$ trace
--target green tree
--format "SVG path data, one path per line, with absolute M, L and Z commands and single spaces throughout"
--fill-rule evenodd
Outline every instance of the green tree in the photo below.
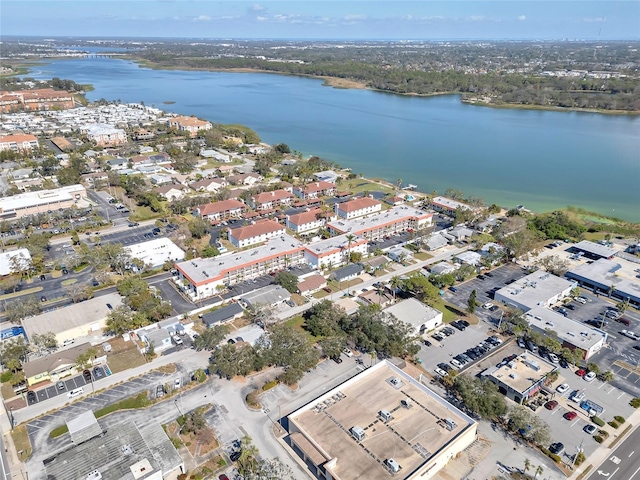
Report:
M 47 332 L 43 334 L 35 334 L 31 336 L 31 344 L 33 351 L 43 355 L 50 353 L 58 348 L 58 343 L 55 334 L 52 332 Z
M 477 293 L 475 289 L 470 293 L 467 303 L 467 312 L 472 314 L 474 313 L 477 306 Z
M 297 276 L 289 272 L 285 271 L 280 271 L 274 278 L 274 283 L 280 285 L 284 288 L 291 293 L 297 293 L 297 288 L 298 280 Z
M 211 225 L 205 220 L 199 217 L 198 217 L 191 220 L 188 224 L 188 228 L 192 236 L 193 237 L 198 239 L 202 238 L 207 235 L 211 227 Z
M 40 312 L 40 306 L 36 296 L 32 295 L 14 300 L 5 305 L 6 318 L 13 323 L 19 323 L 27 317 L 38 315 Z
M 225 325 L 217 325 L 207 329 L 203 332 L 195 339 L 194 344 L 197 350 L 214 350 L 222 341 L 229 332 L 229 327 Z
M 255 473 L 257 468 L 258 462 L 257 458 L 259 453 L 257 448 L 252 443 L 252 439 L 246 434 L 241 440 L 241 454 L 237 462 L 239 473 L 244 476 Z
M 29 348 L 23 336 L 19 336 L 3 340 L 0 344 L 0 362 L 9 370 L 15 373 L 22 368 L 22 363 L 26 360 L 26 356 L 29 350 Z
M 120 305 L 109 313 L 107 317 L 104 333 L 112 333 L 115 335 L 121 335 L 151 323 L 143 316 L 138 314 L 125 305 Z
M 531 466 L 531 463 L 529 459 L 527 458 L 525 458 L 524 463 L 524 473 L 525 473 L 530 470 Z
M 322 350 L 325 355 L 330 358 L 339 357 L 346 345 L 346 336 L 342 335 L 335 335 L 337 336 L 326 337 L 320 340 L 318 343 Z
M 97 355 L 97 351 L 95 347 L 90 347 L 86 352 L 77 356 L 75 362 L 76 368 L 79 370 L 83 370 L 89 368 L 93 365 L 93 361 Z
M 215 247 L 211 245 L 206 245 L 202 250 L 201 255 L 203 258 L 207 258 L 214 257 L 220 255 L 220 254 L 219 250 Z

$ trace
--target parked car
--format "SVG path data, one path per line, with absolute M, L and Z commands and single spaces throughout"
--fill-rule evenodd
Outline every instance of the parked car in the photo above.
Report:
M 500 308 L 496 305 L 494 305 L 488 309 L 490 310 L 488 311 L 494 312 L 498 310 Z
M 424 340 L 424 345 L 428 347 L 431 347 L 432 345 L 432 343 L 430 341 L 426 340 Z
M 565 419 L 570 421 L 574 420 L 577 416 L 577 413 L 574 411 L 570 411 L 566 413 L 565 412 L 564 417 Z
M 549 353 L 548 355 L 549 359 L 552 363 L 557 364 L 559 363 L 559 358 L 553 353 Z
M 182 385 L 181 379 L 179 378 L 174 381 L 174 389 L 180 389 Z
M 458 290 L 456 290 L 458 289 L 452 286 L 451 286 L 448 288 L 451 292 L 456 293 L 457 293 Z
M 556 388 L 556 391 L 561 394 L 565 393 L 570 388 L 568 384 L 567 383 L 563 383 Z
M 435 368 L 435 373 L 443 377 L 445 377 L 447 374 L 447 372 L 440 368 Z
M 526 345 L 524 340 L 522 337 L 518 339 L 517 343 L 520 348 L 526 348 Z
M 597 430 L 597 429 L 596 425 L 590 424 L 588 424 L 583 428 L 584 432 L 590 435 L 593 435 Z
M 586 374 L 587 373 L 585 369 L 580 368 L 575 372 L 577 376 L 582 377 L 584 377 Z
M 596 373 L 592 371 L 589 372 L 585 374 L 583 378 L 585 381 L 589 382 L 593 381 L 596 377 Z
M 66 386 L 64 382 L 62 381 L 58 381 L 57 384 L 57 388 L 60 392 L 61 391 L 66 389 Z
M 450 362 L 453 367 L 457 369 L 460 369 L 463 365 L 462 363 L 455 359 L 452 359 Z
M 156 389 L 156 398 L 162 398 L 164 395 L 165 394 L 164 387 L 163 385 L 158 385 Z
M 100 367 L 94 367 L 93 372 L 95 378 L 98 379 L 103 377 L 104 375 L 104 370 Z
M 482 308 L 487 310 L 494 306 L 494 304 L 490 302 L 488 302 L 484 304 L 483 303 Z
M 585 304 L 587 303 L 587 299 L 584 297 L 580 296 L 575 298 L 574 301 L 580 304 Z
M 558 402 L 555 400 L 550 400 L 552 401 L 548 401 L 545 405 L 545 408 L 548 410 L 552 410 L 556 408 L 558 406 Z
M 574 390 L 576 391 L 573 391 L 569 398 L 571 400 L 577 403 L 581 401 L 585 398 L 585 394 L 584 391 Z
M 549 451 L 554 454 L 556 455 L 560 455 L 563 453 L 565 448 L 563 444 L 559 442 L 550 445 Z

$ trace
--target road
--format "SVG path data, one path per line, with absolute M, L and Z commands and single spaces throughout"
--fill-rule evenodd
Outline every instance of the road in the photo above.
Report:
M 597 479 L 609 480 L 615 477 L 616 480 L 629 480 L 640 479 L 640 429 L 637 429 L 630 435 L 611 452 L 603 463 L 596 468 L 593 469 L 591 475 L 586 478 L 595 480 Z
M 395 276 L 401 276 L 408 273 L 422 268 L 429 265 L 451 258 L 456 255 L 469 249 L 469 245 L 447 251 L 426 260 L 398 268 L 392 272 L 379 277 L 375 277 L 354 287 L 357 289 L 369 288 L 375 283 L 388 281 Z M 329 294 L 321 299 L 315 299 L 303 305 L 277 313 L 280 320 L 299 315 L 314 305 L 324 300 L 335 301 L 344 296 L 343 290 Z

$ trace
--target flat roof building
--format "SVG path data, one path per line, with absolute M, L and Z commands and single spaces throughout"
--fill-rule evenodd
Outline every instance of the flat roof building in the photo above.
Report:
M 291 295 L 286 289 L 278 285 L 269 285 L 267 286 L 250 292 L 243 295 L 240 300 L 248 307 L 263 305 L 274 306 L 290 299 Z
M 186 253 L 168 238 L 156 238 L 156 239 L 127 246 L 125 248 L 130 254 L 131 258 L 136 258 L 144 262 L 144 264 L 154 268 L 162 266 L 165 262 L 170 261 L 174 262 L 183 260 Z
M 568 296 L 575 286 L 574 282 L 558 277 L 550 273 L 538 270 L 497 291 L 494 296 L 495 300 L 522 310 L 525 312 L 537 306 L 547 307 L 561 299 Z
M 410 298 L 397 303 L 384 311 L 391 314 L 398 319 L 409 324 L 413 327 L 416 334 L 432 330 L 442 324 L 443 320 L 443 313 L 425 304 L 414 298 Z
M 640 307 L 640 284 L 615 273 L 623 267 L 615 261 L 602 258 L 592 263 L 580 265 L 566 273 L 567 278 L 577 281 L 580 286 L 588 288 L 597 293 L 608 295 L 620 300 L 627 300 L 637 308 Z
M 520 405 L 527 399 L 536 394 L 542 387 L 546 379 L 548 374 L 556 370 L 556 366 L 540 357 L 535 355 L 530 352 L 525 352 L 506 364 L 488 368 L 488 369 L 481 373 L 482 377 L 487 379 L 498 386 L 500 392 Z
M 28 338 L 32 339 L 35 334 L 41 335 L 50 332 L 54 333 L 58 343 L 83 337 L 101 336 L 106 324 L 106 320 L 110 312 L 122 304 L 122 297 L 115 291 L 109 294 L 66 306 L 22 320 L 23 325 Z
M 244 315 L 244 311 L 241 305 L 236 302 L 223 307 L 203 315 L 202 318 L 203 323 L 209 328 L 217 324 L 225 323 L 231 321 Z
M 317 478 L 349 480 L 420 479 L 429 480 L 454 457 L 476 439 L 477 422 L 385 359 L 360 373 L 299 409 L 288 416 L 289 431 L 288 442 Z
M 350 253 L 361 253 L 364 257 L 368 252 L 368 243 L 366 239 L 352 235 L 340 235 L 307 245 L 304 249 L 304 254 L 306 259 L 309 264 L 316 268 L 335 267 L 349 262 Z
M 586 240 L 583 240 L 576 244 L 571 246 L 570 250 L 577 252 L 581 252 L 588 258 L 596 260 L 604 258 L 605 259 L 611 259 L 617 254 L 617 250 L 604 245 Z
M 222 285 L 233 285 L 239 282 L 249 280 L 279 270 L 306 262 L 303 252 L 303 244 L 289 235 L 284 234 L 278 237 L 270 239 L 264 244 L 254 248 L 238 252 L 232 252 L 211 258 L 200 258 L 178 263 L 174 267 L 180 272 L 175 284 L 194 300 L 199 300 L 210 297 L 216 294 Z
M 184 463 L 167 435 L 159 424 L 155 422 L 138 423 L 128 420 L 104 429 L 97 429 L 98 434 L 82 442 L 65 446 L 63 450 L 56 452 L 43 462 L 48 479 L 127 480 L 160 480 L 168 477 L 172 471 L 185 472 Z M 94 426 L 88 425 L 92 430 L 96 430 Z M 77 436 L 81 431 L 75 431 Z
M 0 218 L 4 219 L 19 218 L 23 216 L 39 213 L 45 213 L 55 210 L 69 208 L 86 198 L 86 190 L 81 184 L 76 184 L 55 189 L 28 192 L 0 199 Z
M 459 208 L 465 210 L 469 210 L 472 208 L 470 206 L 461 202 L 445 197 L 441 196 L 433 197 L 431 204 L 433 209 L 440 212 L 451 214 L 455 212 Z
M 587 360 L 594 354 L 600 351 L 605 345 L 607 338 L 607 334 L 603 331 L 589 326 L 583 323 L 578 322 L 547 308 L 541 307 L 534 307 L 525 314 L 525 318 L 531 327 L 544 334 L 548 334 L 548 331 L 555 332 L 563 347 L 566 347 L 572 350 L 578 349 L 583 352 L 582 359 Z
M 28 270 L 32 264 L 30 252 L 27 248 L 19 248 L 19 249 L 0 253 L 0 276 L 11 275 L 9 274 L 18 273 Z
M 337 235 L 348 233 L 355 235 L 361 236 L 370 240 L 378 240 L 387 236 L 406 231 L 416 231 L 428 227 L 432 225 L 432 214 L 406 205 L 401 205 L 366 217 L 351 219 L 342 219 L 326 223 L 332 234 Z

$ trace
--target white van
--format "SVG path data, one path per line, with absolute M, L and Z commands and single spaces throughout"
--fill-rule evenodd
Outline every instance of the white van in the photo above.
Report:
M 84 391 L 82 387 L 75 389 L 68 392 L 68 398 L 74 398 L 83 394 L 84 392 Z

